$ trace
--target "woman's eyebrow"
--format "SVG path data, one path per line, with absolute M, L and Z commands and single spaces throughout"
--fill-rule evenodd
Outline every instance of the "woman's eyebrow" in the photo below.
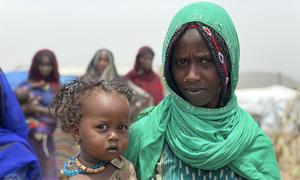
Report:
M 211 57 L 211 56 L 210 52 L 198 52 L 200 53 L 196 53 L 195 56 L 196 57 Z

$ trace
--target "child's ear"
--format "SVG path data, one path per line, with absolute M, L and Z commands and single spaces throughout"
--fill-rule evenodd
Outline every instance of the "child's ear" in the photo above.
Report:
M 79 132 L 79 126 L 76 124 L 71 124 L 70 129 L 72 136 L 74 140 L 77 144 L 79 144 L 81 140 Z

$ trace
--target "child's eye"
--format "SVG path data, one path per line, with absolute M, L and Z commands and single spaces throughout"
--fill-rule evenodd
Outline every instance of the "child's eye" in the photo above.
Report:
M 107 129 L 107 125 L 105 124 L 101 124 L 97 125 L 97 128 L 101 130 L 106 130 Z
M 128 126 L 126 125 L 120 125 L 119 124 L 118 129 L 120 132 L 124 132 L 128 130 Z

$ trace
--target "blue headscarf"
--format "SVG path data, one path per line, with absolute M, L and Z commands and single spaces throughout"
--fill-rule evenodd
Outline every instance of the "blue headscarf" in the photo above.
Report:
M 13 173 L 19 169 L 26 167 L 26 178 L 31 179 L 40 179 L 40 172 L 38 160 L 31 147 L 27 141 L 28 130 L 23 113 L 19 104 L 4 74 L 0 68 L 0 180 L 9 174 Z

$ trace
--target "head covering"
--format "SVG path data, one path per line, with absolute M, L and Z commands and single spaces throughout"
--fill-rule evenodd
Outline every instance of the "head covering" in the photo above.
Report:
M 141 47 L 138 51 L 138 52 L 136 56 L 134 68 L 135 71 L 138 71 L 140 68 L 140 62 L 138 60 L 141 56 L 147 54 L 151 54 L 154 58 L 154 54 L 155 56 L 153 49 L 148 46 L 145 46 Z M 149 73 L 154 71 L 152 70 L 152 68 Z
M 59 73 L 57 60 L 55 55 L 54 52 L 48 49 L 42 49 L 35 53 L 35 54 L 32 60 L 31 66 L 29 70 L 29 80 L 35 82 L 37 82 L 43 80 L 50 83 L 51 88 L 57 91 L 60 86 L 59 81 L 60 76 Z M 49 58 L 52 64 L 53 68 L 52 73 L 48 76 L 50 77 L 45 78 L 42 76 L 38 68 L 39 65 L 41 60 L 44 56 L 50 57 Z
M 152 68 L 151 69 L 151 70 L 145 73 L 141 74 L 138 73 L 138 72 L 140 68 L 140 63 L 138 59 L 143 55 L 146 54 L 152 54 L 154 57 L 154 52 L 151 48 L 147 46 L 142 46 L 139 50 L 136 56 L 135 64 L 133 69 L 125 75 L 125 79 L 129 80 L 135 84 L 143 89 L 153 97 L 154 104 L 157 105 L 163 98 L 163 89 L 161 81 L 159 77 L 154 72 Z
M 128 148 L 126 152 L 126 157 L 134 163 L 137 173 L 139 179 L 149 179 L 153 174 L 157 162 L 160 156 L 164 142 L 167 142 L 173 152 L 176 156 L 187 164 L 193 167 L 205 170 L 215 170 L 227 166 L 242 177 L 249 179 L 280 179 L 280 175 L 274 152 L 272 143 L 268 137 L 262 132 L 258 125 L 248 113 L 238 106 L 236 97 L 234 93 L 237 85 L 238 77 L 240 52 L 238 38 L 235 28 L 229 15 L 222 7 L 212 3 L 202 2 L 192 3 L 182 8 L 174 17 L 169 27 L 163 46 L 162 56 L 164 68 L 164 81 L 170 92 L 170 94 L 156 107 L 147 109 L 130 128 L 130 136 Z M 192 22 L 200 22 L 210 28 L 214 29 L 224 40 L 229 51 L 229 57 L 231 65 L 230 76 L 231 96 L 228 102 L 223 107 L 212 109 L 194 106 L 185 100 L 175 92 L 166 79 L 167 73 L 170 73 L 170 69 L 167 50 L 173 37 L 181 27 Z
M 27 126 L 25 122 L 25 118 L 14 94 L 4 74 L 0 68 L 0 148 L 0 179 L 9 174 L 27 165 L 28 169 L 26 176 L 30 179 L 39 179 L 39 166 L 38 161 L 32 150 L 31 146 L 27 143 L 28 130 Z
M 88 75 L 98 79 L 109 81 L 114 80 L 120 80 L 120 77 L 115 66 L 114 59 L 112 52 L 107 49 L 99 49 L 95 54 L 90 62 L 86 71 L 85 75 Z M 109 58 L 109 63 L 108 65 L 104 70 L 102 73 L 97 72 L 96 66 L 98 62 L 100 56 L 103 52 L 107 54 Z

